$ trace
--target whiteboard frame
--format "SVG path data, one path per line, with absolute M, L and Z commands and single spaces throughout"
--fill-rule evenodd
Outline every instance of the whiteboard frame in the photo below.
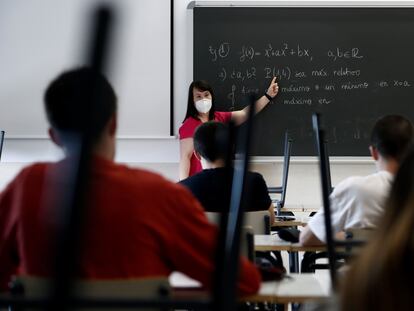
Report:
M 401 7 L 399 8 L 408 7 L 414 7 L 414 1 L 360 1 L 356 2 L 352 1 L 192 1 L 188 4 L 187 9 L 192 9 L 196 7 L 391 7 Z

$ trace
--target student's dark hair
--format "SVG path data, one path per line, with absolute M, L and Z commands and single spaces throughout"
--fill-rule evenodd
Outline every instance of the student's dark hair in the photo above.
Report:
M 412 297 L 412 287 L 405 285 L 412 283 L 414 276 L 414 268 L 413 264 L 414 258 L 414 150 L 410 148 L 402 162 L 396 176 L 388 199 L 385 205 L 385 211 L 377 230 L 368 245 L 361 251 L 361 255 L 352 263 L 351 270 L 347 272 L 347 276 L 341 290 L 341 302 L 343 311 L 352 311 L 375 310 L 381 311 L 392 310 L 414 310 L 414 301 Z
M 190 84 L 188 93 L 188 97 L 187 110 L 186 115 L 183 121 L 184 122 L 187 118 L 191 117 L 195 119 L 198 119 L 198 114 L 199 114 L 196 108 L 195 107 L 193 95 L 193 89 L 197 89 L 201 91 L 209 91 L 212 97 L 212 106 L 209 112 L 209 120 L 214 120 L 215 106 L 215 96 L 212 88 L 207 81 L 203 80 L 197 80 L 199 81 L 194 81 Z
M 194 142 L 194 150 L 200 154 L 203 158 L 211 162 L 213 162 L 219 159 L 226 160 L 228 151 L 229 143 L 229 129 L 228 125 L 220 122 L 213 121 L 209 121 L 198 126 L 194 134 L 193 140 Z
M 371 145 L 376 148 L 383 157 L 388 158 L 393 158 L 400 162 L 404 157 L 408 149 L 412 145 L 414 138 L 414 130 L 412 122 L 401 115 L 389 115 L 381 118 L 376 122 L 371 133 Z
M 401 216 L 401 209 L 404 207 L 411 208 L 414 212 L 414 208 L 407 207 L 411 201 L 414 203 L 414 146 L 411 146 L 408 150 L 406 156 L 402 162 L 395 177 L 389 196 L 385 213 L 388 217 L 384 217 L 384 221 L 383 226 L 388 229 L 393 223 L 397 217 Z M 414 216 L 413 218 L 413 226 L 414 224 Z M 414 232 L 414 225 L 413 230 Z
M 93 126 L 92 137 L 93 141 L 97 141 L 101 135 L 104 128 L 110 119 L 116 111 L 117 101 L 116 95 L 112 87 L 106 78 L 100 73 L 88 67 L 77 68 L 63 73 L 50 83 L 44 95 L 44 99 L 46 114 L 51 126 L 61 134 L 81 133 L 85 130 L 85 126 Z M 95 113 L 90 120 L 86 120 L 91 104 L 91 98 L 98 101 L 99 109 L 99 113 Z

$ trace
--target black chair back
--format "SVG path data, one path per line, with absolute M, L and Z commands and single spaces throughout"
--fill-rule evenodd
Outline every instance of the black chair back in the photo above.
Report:
M 325 133 L 320 127 L 320 115 L 315 112 L 312 116 L 312 120 L 315 139 L 319 162 L 320 174 L 322 190 L 322 195 L 324 214 L 325 228 L 330 275 L 331 277 L 332 286 L 335 290 L 336 282 L 336 261 L 335 248 L 332 230 L 331 221 L 330 199 L 329 198 L 332 188 L 330 182 L 329 166 L 328 157 L 325 147 L 327 146 L 324 142 L 325 137 Z
M 235 160 L 230 202 L 229 213 L 221 213 L 216 262 L 215 282 L 214 291 L 214 310 L 223 311 L 227 311 L 236 310 L 236 286 L 237 280 L 240 249 L 241 232 L 246 204 L 245 196 L 248 191 L 246 191 L 246 175 L 248 171 L 253 124 L 253 117 L 255 109 L 255 99 L 251 97 L 251 103 L 249 111 L 249 116 L 246 122 L 246 126 L 243 132 L 238 132 L 237 143 L 236 149 L 240 151 L 240 157 Z M 232 139 L 235 136 L 231 135 Z
M 281 195 L 280 199 L 276 201 L 277 215 L 281 215 L 281 208 L 283 208 L 285 203 L 287 186 L 289 170 L 291 152 L 293 140 L 289 138 L 289 134 L 287 130 L 285 133 L 284 146 L 284 158 L 283 167 L 282 186 L 278 187 L 268 187 L 268 192 L 270 193 L 274 193 L 279 194 Z
M 325 152 L 325 160 L 324 160 L 326 164 L 327 186 L 329 190 L 329 192 L 330 194 L 333 190 L 331 178 L 330 163 L 329 156 L 328 143 L 328 142 L 324 137 L 323 141 Z

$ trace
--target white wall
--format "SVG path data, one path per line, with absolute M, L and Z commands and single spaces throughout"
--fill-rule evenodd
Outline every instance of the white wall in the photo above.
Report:
M 140 13 L 133 25 L 137 33 L 122 40 L 133 40 L 139 38 L 165 43 L 168 47 L 164 49 L 159 46 L 153 50 L 144 50 L 146 60 L 154 61 L 153 66 L 162 66 L 165 70 L 155 70 L 153 75 L 144 76 L 145 82 L 137 85 L 134 77 L 130 76 L 120 80 L 117 91 L 126 102 L 138 96 L 139 102 L 144 104 L 132 112 L 125 112 L 120 121 L 120 132 L 124 134 L 118 141 L 117 161 L 124 162 L 134 166 L 142 166 L 159 172 L 172 180 L 178 180 L 178 142 L 176 138 L 168 138 L 168 122 L 153 116 L 153 112 L 159 112 L 160 108 L 154 103 L 169 102 L 169 91 L 166 87 L 169 82 L 158 82 L 164 77 L 170 78 L 167 68 L 169 65 L 169 30 L 161 27 L 169 15 L 169 0 L 167 5 L 158 5 L 158 14 L 147 14 L 160 1 L 148 0 L 113 1 L 120 4 L 127 3 L 129 17 L 136 10 Z M 175 131 L 176 133 L 185 113 L 188 86 L 192 79 L 192 10 L 186 10 L 190 0 L 175 0 L 175 76 Z M 0 190 L 12 178 L 21 167 L 34 161 L 58 159 L 62 154 L 46 139 L 8 138 L 5 143 L 0 172 Z M 320 193 L 318 169 L 316 160 L 311 158 L 298 158 L 292 160 L 288 186 L 287 205 L 320 205 Z M 374 170 L 373 162 L 367 159 L 345 159 L 337 158 L 331 160 L 333 184 L 350 175 L 366 175 Z M 281 158 L 267 159 L 259 159 L 253 163 L 253 168 L 263 173 L 269 185 L 275 186 L 281 181 Z M 114 77 L 127 67 L 133 67 L 137 76 L 144 65 L 143 58 L 139 58 L 131 63 L 126 63 L 126 59 L 133 59 L 134 54 L 139 52 L 139 39 L 135 44 L 129 45 L 128 54 L 120 61 L 118 73 L 114 72 Z M 148 122 L 157 124 L 157 129 L 153 132 L 142 132 L 140 138 L 125 134 L 136 124 L 139 115 L 144 115 Z M 1 111 L 19 128 L 28 125 L 19 123 L 19 109 L 32 109 L 35 116 L 42 117 L 42 108 L 33 109 L 26 101 L 23 107 L 10 107 Z M 6 6 L 23 6 L 29 2 L 22 0 L 3 0 L 0 5 L 0 35 L 7 27 L 2 20 Z M 17 93 L 25 85 L 30 85 L 35 78 L 24 76 L 25 84 L 18 82 L 12 89 Z M 317 1 L 321 3 L 341 4 L 345 1 Z M 156 86 L 157 91 L 148 91 L 147 86 Z M 60 5 L 79 0 L 58 1 Z M 31 10 L 42 10 L 42 6 L 38 5 Z M 53 0 L 36 0 L 37 5 L 41 1 L 57 2 Z M 361 4 L 361 1 L 348 1 L 347 3 Z M 160 53 L 154 58 L 148 57 L 152 53 Z M 285 0 L 285 4 L 299 3 Z M 376 4 L 376 0 L 362 2 Z M 246 0 L 237 2 L 254 3 L 255 2 Z M 300 3 L 317 3 L 309 0 Z M 257 3 L 272 2 L 276 1 L 258 1 Z M 0 104 L 3 109 L 5 104 L 0 100 Z M 125 49 L 125 42 L 119 45 Z M 41 89 L 37 93 L 41 99 Z M 1 93 L 9 89 L 0 89 Z M 75 35 L 72 29 L 71 36 Z
M 21 166 L 36 161 L 56 160 L 63 155 L 47 138 L 47 124 L 42 104 L 43 92 L 50 80 L 62 71 L 84 63 L 84 51 L 89 35 L 92 8 L 98 3 L 106 2 L 112 4 L 116 9 L 114 39 L 112 43 L 112 57 L 109 69 L 109 77 L 118 95 L 119 103 L 118 151 L 117 160 L 124 162 L 178 162 L 178 145 L 174 137 L 169 137 L 170 119 L 170 0 L 105 0 L 69 0 L 65 1 L 45 0 L 28 1 L 22 0 L 2 0 L 0 4 L 0 67 L 3 71 L 0 75 L 0 128 L 6 131 L 6 137 L 0 169 L 0 189 L 15 175 Z
M 29 1 L 21 0 L 1 0 L 0 5 L 0 67 L 4 73 L 0 75 L 0 100 L 3 108 L 7 108 L 7 113 L 0 113 L 0 125 L 6 132 L 8 137 L 19 138 L 46 137 L 47 123 L 45 119 L 42 103 L 44 90 L 52 79 L 59 73 L 70 68 L 79 66 L 85 63 L 93 22 L 93 14 L 99 0 L 72 0 L 66 1 L 44 0 Z M 109 67 L 106 71 L 116 90 L 119 102 L 118 116 L 120 121 L 118 131 L 120 137 L 139 137 L 143 136 L 160 137 L 169 136 L 170 110 L 170 60 L 169 56 L 170 42 L 170 0 L 153 0 L 107 0 L 115 9 L 114 30 L 110 47 Z

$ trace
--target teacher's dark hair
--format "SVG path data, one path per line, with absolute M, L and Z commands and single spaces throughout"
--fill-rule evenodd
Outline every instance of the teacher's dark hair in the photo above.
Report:
M 196 108 L 195 107 L 193 95 L 193 89 L 197 89 L 201 91 L 209 91 L 212 97 L 212 106 L 209 112 L 209 120 L 214 120 L 215 106 L 215 98 L 214 93 L 212 87 L 207 83 L 209 82 L 202 80 L 198 80 L 200 81 L 194 81 L 190 84 L 188 94 L 187 112 L 183 122 L 189 117 L 191 117 L 195 119 L 198 119 L 198 112 Z
M 112 87 L 106 78 L 101 74 L 87 67 L 83 67 L 78 69 L 68 71 L 63 73 L 50 83 L 45 93 L 44 100 L 47 117 L 50 124 L 59 134 L 76 134 L 81 133 L 85 130 L 85 126 L 94 126 L 94 130 L 92 134 L 92 138 L 95 143 L 101 135 L 104 128 L 116 111 L 117 101 L 116 95 Z M 99 109 L 99 113 L 93 115 L 90 120 L 86 120 L 87 113 L 91 103 L 92 98 L 98 101 Z

